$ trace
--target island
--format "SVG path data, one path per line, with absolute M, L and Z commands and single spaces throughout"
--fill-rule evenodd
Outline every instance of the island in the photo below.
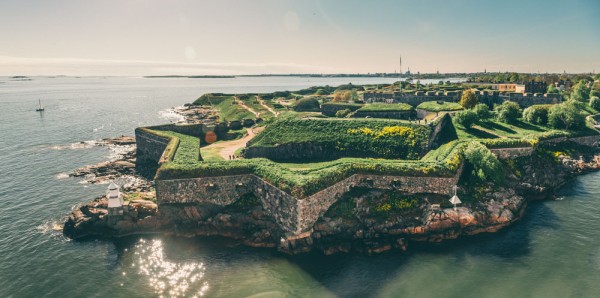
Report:
M 326 254 L 351 251 L 378 253 L 393 249 L 407 250 L 412 242 L 437 242 L 485 232 L 495 232 L 516 222 L 524 215 L 530 201 L 552 198 L 557 190 L 575 176 L 600 168 L 598 121 L 600 102 L 593 80 L 578 82 L 571 91 L 555 90 L 556 84 L 530 81 L 518 84 L 440 82 L 426 85 L 407 80 L 389 84 L 365 85 L 317 86 L 301 90 L 264 93 L 230 94 L 219 93 L 205 94 L 178 110 L 186 119 L 184 123 L 140 127 L 135 130 L 135 157 L 128 156 L 127 172 L 134 171 L 148 179 L 143 189 L 123 189 L 112 183 L 106 194 L 74 210 L 64 224 L 63 234 L 73 239 L 120 237 L 153 233 L 188 237 L 219 236 L 231 238 L 252 247 L 271 247 L 285 253 L 295 254 L 318 250 Z

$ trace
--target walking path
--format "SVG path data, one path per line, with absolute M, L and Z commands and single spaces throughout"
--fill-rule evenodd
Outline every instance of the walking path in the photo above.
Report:
M 267 109 L 269 111 L 274 115 L 278 118 L 279 112 L 277 112 L 267 105 L 266 105 L 264 101 L 257 96 L 257 99 L 260 105 Z
M 255 111 L 251 108 L 245 104 L 244 103 L 243 101 L 239 100 L 239 98 L 235 97 L 235 99 L 239 105 L 255 115 L 257 118 L 260 117 L 260 113 Z
M 229 141 L 215 143 L 202 148 L 200 150 L 213 150 L 217 151 L 220 156 L 225 160 L 229 160 L 231 156 L 233 156 L 238 149 L 246 146 L 247 142 L 249 142 L 254 136 L 262 131 L 265 127 L 258 127 L 254 128 L 247 128 L 247 135 L 240 139 Z

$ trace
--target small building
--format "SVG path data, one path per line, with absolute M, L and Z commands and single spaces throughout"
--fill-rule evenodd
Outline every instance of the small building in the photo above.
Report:
M 532 80 L 530 81 L 525 83 L 524 86 L 524 91 L 522 92 L 529 93 L 546 93 L 547 89 L 547 83 L 543 82 L 537 82 Z M 520 92 L 518 91 L 517 91 L 515 92 Z
M 108 201 L 108 216 L 118 216 L 123 215 L 123 207 L 124 201 L 118 185 L 113 182 L 111 182 L 108 187 L 106 194 Z

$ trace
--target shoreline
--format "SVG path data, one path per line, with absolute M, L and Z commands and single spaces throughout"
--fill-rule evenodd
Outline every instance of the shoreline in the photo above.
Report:
M 350 219 L 343 216 L 327 215 L 318 221 L 311 231 L 298 235 L 286 235 L 252 198 L 240 204 L 219 209 L 214 206 L 164 204 L 159 207 L 150 195 L 147 199 L 133 199 L 126 202 L 127 216 L 113 223 L 108 222 L 106 198 L 99 197 L 73 211 L 65 223 L 63 233 L 71 239 L 104 238 L 108 239 L 144 235 L 164 235 L 180 237 L 197 237 L 218 236 L 232 239 L 240 244 L 252 247 L 274 248 L 289 255 L 320 251 L 326 255 L 355 251 L 368 254 L 375 254 L 394 249 L 407 251 L 409 242 L 436 243 L 484 233 L 495 233 L 521 220 L 526 213 L 530 202 L 546 200 L 567 183 L 576 177 L 600 169 L 600 155 L 586 156 L 587 162 L 582 163 L 568 158 L 562 158 L 560 163 L 548 164 L 540 169 L 532 166 L 536 161 L 534 157 L 525 178 L 510 177 L 509 187 L 494 189 L 492 184 L 480 201 L 467 207 L 432 209 L 428 202 L 432 195 L 423 195 L 424 201 L 406 213 L 381 220 L 366 205 L 359 208 Z M 382 195 L 382 190 L 371 190 L 350 199 L 363 202 Z M 416 214 L 417 220 L 405 220 Z

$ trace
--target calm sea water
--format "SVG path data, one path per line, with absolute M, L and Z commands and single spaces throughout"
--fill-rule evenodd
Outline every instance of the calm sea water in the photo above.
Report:
M 64 175 L 75 168 L 108 159 L 110 152 L 104 148 L 81 146 L 77 142 L 121 135 L 132 135 L 136 126 L 168 122 L 172 116 L 165 112 L 168 108 L 190 102 L 204 92 L 265 92 L 328 84 L 389 82 L 389 79 L 242 78 L 232 79 L 153 79 L 114 77 L 104 78 L 49 78 L 35 77 L 30 81 L 18 81 L 0 76 L 0 297 L 117 297 L 180 296 L 236 297 L 243 296 L 266 297 L 293 296 L 336 297 L 599 297 L 600 290 L 600 172 L 580 177 L 563 189 L 564 199 L 533 204 L 523 221 L 500 233 L 475 237 L 434 246 L 411 247 L 410 253 L 390 252 L 375 256 L 345 254 L 326 257 L 316 254 L 289 257 L 270 250 L 241 247 L 223 239 L 187 239 L 167 237 L 131 238 L 116 242 L 99 240 L 84 242 L 69 241 L 51 230 L 53 225 L 62 222 L 72 207 L 102 193 L 105 187 L 82 184 Z M 39 98 L 47 111 L 41 115 L 34 111 Z

